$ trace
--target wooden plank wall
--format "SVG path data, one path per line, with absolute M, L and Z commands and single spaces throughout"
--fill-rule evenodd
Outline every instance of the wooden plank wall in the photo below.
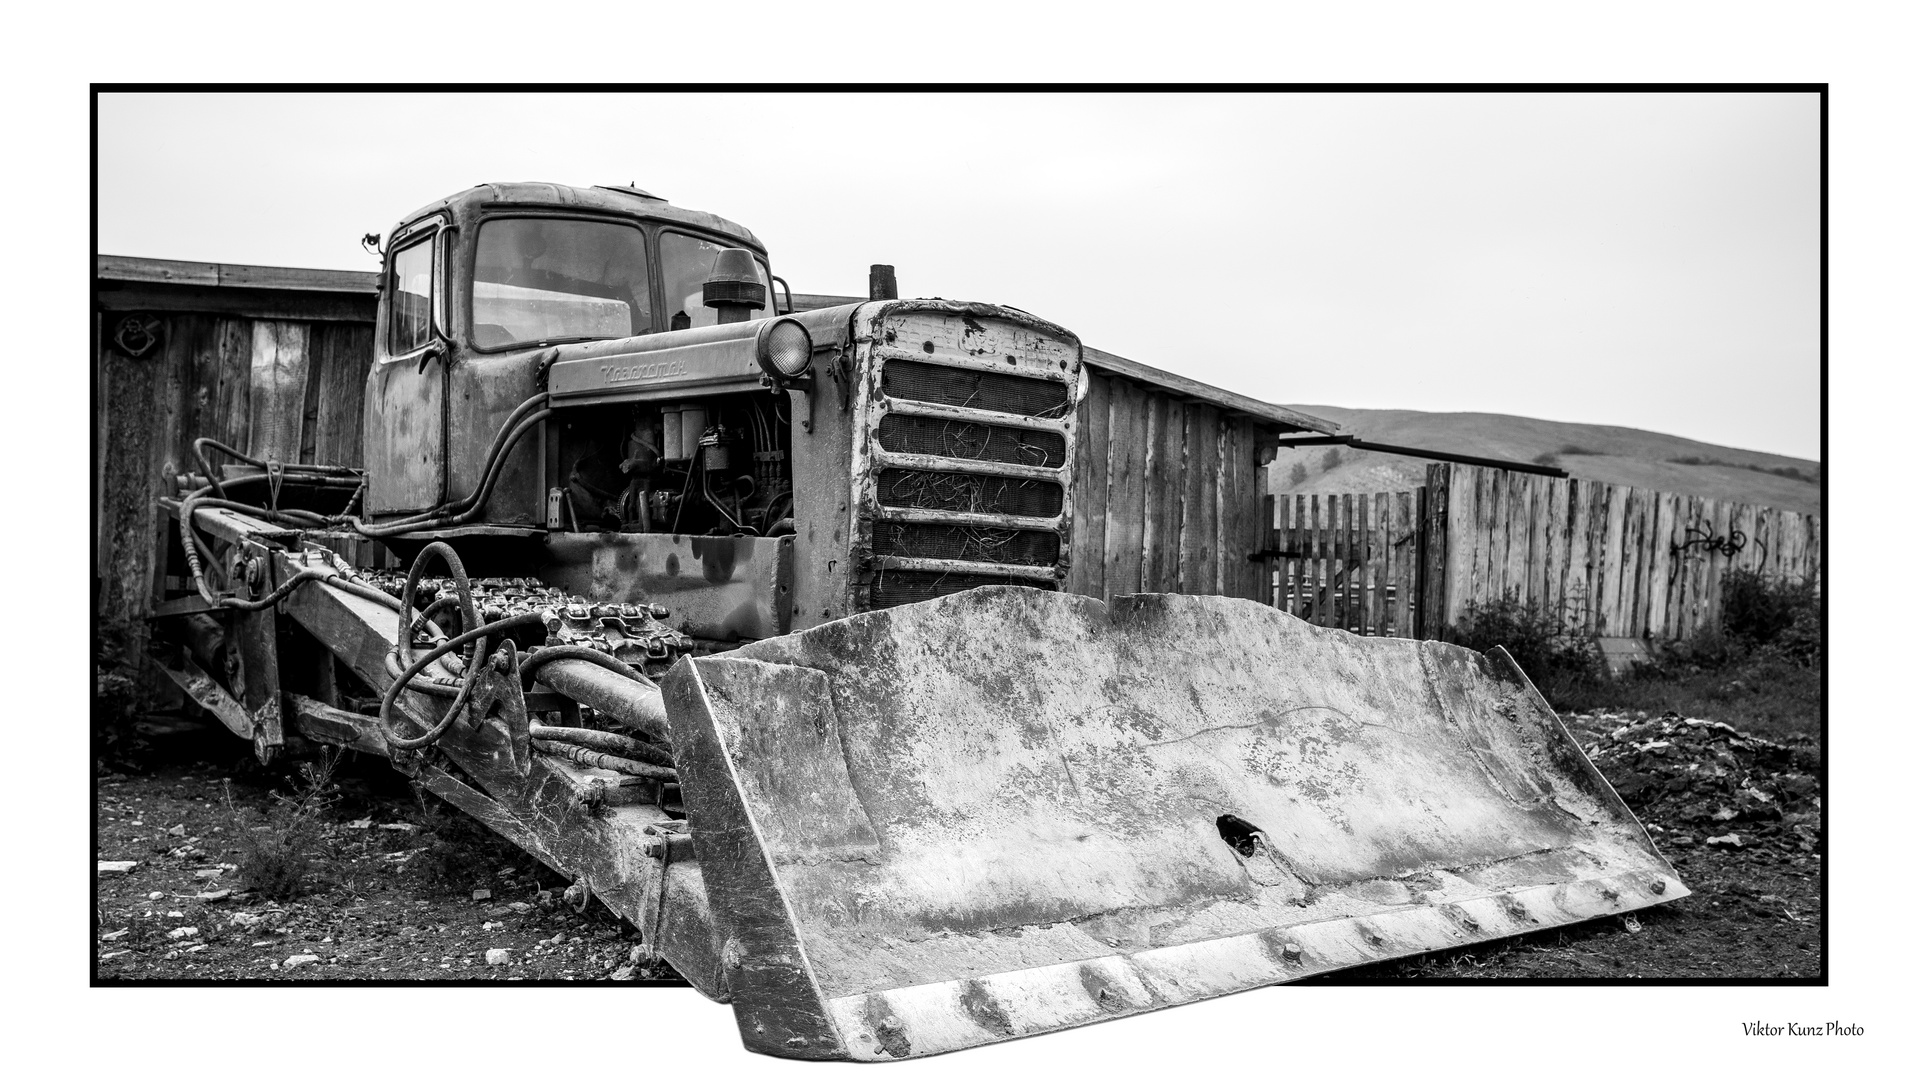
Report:
M 1505 596 L 1541 607 L 1572 625 L 1590 627 L 1600 636 L 1678 640 L 1719 624 L 1723 577 L 1733 568 L 1821 586 L 1821 524 L 1817 517 L 1762 506 L 1660 492 L 1576 478 L 1560 479 L 1466 465 L 1431 464 L 1426 487 L 1434 507 L 1431 545 L 1439 532 L 1443 550 L 1427 560 L 1433 579 L 1424 585 L 1432 636 L 1465 617 L 1470 607 Z M 1710 538 L 1726 540 L 1735 550 L 1710 549 Z
M 1274 518 L 1267 550 L 1276 552 L 1267 564 L 1274 575 L 1273 603 L 1282 610 L 1313 623 L 1371 636 L 1416 637 L 1423 543 L 1421 496 L 1417 490 L 1379 493 L 1269 496 L 1267 500 Z
M 95 419 L 100 457 L 97 479 L 96 600 L 103 633 L 114 637 L 130 662 L 143 655 L 147 636 L 144 621 L 151 609 L 165 549 L 157 498 L 176 493 L 176 476 L 197 471 L 192 441 L 205 435 L 255 455 L 270 452 L 283 460 L 361 466 L 360 431 L 364 381 L 372 363 L 372 324 L 363 322 L 278 320 L 189 312 L 160 312 L 162 345 L 138 359 L 124 355 L 108 341 L 121 314 L 102 313 L 96 375 Z
M 1176 592 L 1261 599 L 1258 565 L 1248 558 L 1261 544 L 1255 421 L 1121 377 L 1093 371 L 1078 413 L 1071 562 L 1065 587 L 1071 592 L 1105 598 L 1139 592 Z

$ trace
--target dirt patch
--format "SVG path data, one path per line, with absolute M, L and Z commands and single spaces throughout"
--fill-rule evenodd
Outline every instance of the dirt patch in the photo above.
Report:
M 99 873 L 96 886 L 96 980 L 103 982 L 159 980 L 625 981 L 679 985 L 672 974 L 632 962 L 638 933 L 595 902 L 579 913 L 564 901 L 566 880 L 427 795 L 425 803 L 379 758 L 343 762 L 334 775 L 338 790 L 312 834 L 312 864 L 297 897 L 271 901 L 241 873 L 247 850 L 237 830 L 263 827 L 301 783 L 296 775 L 263 772 L 235 753 L 220 734 L 173 733 L 154 736 L 142 753 L 97 780 L 97 855 L 101 863 L 133 862 L 129 871 Z

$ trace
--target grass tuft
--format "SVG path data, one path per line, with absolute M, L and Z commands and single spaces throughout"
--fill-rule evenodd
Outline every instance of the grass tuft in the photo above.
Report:
M 223 787 L 229 821 L 237 840 L 239 874 L 244 885 L 271 900 L 287 900 L 309 892 L 310 879 L 322 855 L 324 816 L 338 798 L 338 787 L 332 778 L 341 754 L 335 749 L 326 747 L 314 761 L 302 763 L 291 794 L 272 792 L 273 806 L 256 816 L 264 821 L 253 823 L 233 804 L 229 783 Z

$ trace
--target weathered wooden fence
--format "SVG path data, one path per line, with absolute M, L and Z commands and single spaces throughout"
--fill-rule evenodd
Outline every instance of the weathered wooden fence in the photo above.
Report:
M 1413 492 L 1273 496 L 1265 500 L 1276 606 L 1313 622 L 1371 635 L 1441 638 L 1476 606 L 1508 598 L 1601 636 L 1679 640 L 1720 622 L 1724 576 L 1741 569 L 1779 580 L 1821 583 L 1821 523 L 1819 517 L 1743 503 L 1658 492 L 1582 479 L 1559 479 L 1467 465 L 1432 464 L 1424 488 Z
M 269 454 L 282 460 L 359 465 L 363 390 L 372 359 L 373 275 L 101 257 L 97 267 L 95 400 L 97 531 L 95 539 L 96 606 L 102 631 L 139 667 L 166 541 L 157 499 L 174 491 L 176 476 L 197 471 L 191 442 L 206 435 L 253 454 Z
M 1425 576 L 1420 564 L 1424 554 L 1424 495 L 1422 490 L 1381 493 L 1273 496 L 1274 538 L 1273 542 L 1274 604 L 1280 609 L 1318 624 L 1374 636 L 1424 637 L 1419 626 L 1418 582 Z
M 1723 579 L 1734 568 L 1776 579 L 1821 584 L 1821 523 L 1819 517 L 1732 501 L 1672 494 L 1583 479 L 1557 479 L 1462 465 L 1432 465 L 1428 473 L 1429 518 L 1443 523 L 1441 557 L 1432 549 L 1428 565 L 1443 567 L 1442 581 L 1431 581 L 1424 590 L 1433 608 L 1440 597 L 1442 626 L 1465 617 L 1470 606 L 1508 596 L 1603 636 L 1678 640 L 1720 623 Z

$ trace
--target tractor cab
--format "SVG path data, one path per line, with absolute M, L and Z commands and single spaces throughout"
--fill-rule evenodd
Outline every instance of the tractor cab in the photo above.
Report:
M 735 640 L 781 633 L 788 623 L 777 611 L 781 545 L 768 537 L 792 532 L 791 406 L 754 360 L 773 322 L 785 351 L 809 363 L 811 340 L 790 312 L 790 290 L 771 274 L 764 246 L 750 231 L 717 215 L 680 208 L 639 189 L 524 183 L 481 185 L 420 209 L 392 230 L 385 252 L 373 366 L 364 391 L 365 514 L 369 522 L 409 526 L 386 543 L 402 556 L 433 539 L 457 540 L 477 568 L 536 567 L 549 583 L 608 602 L 654 603 L 670 592 L 674 621 L 696 636 Z

